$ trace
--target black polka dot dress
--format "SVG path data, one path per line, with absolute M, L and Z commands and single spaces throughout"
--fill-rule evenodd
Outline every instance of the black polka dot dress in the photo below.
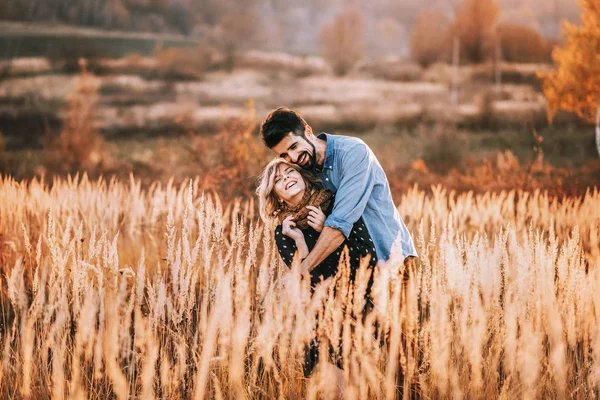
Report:
M 370 266 L 373 267 L 378 263 L 374 245 L 362 218 L 360 218 L 354 225 L 349 237 L 331 254 L 320 264 L 311 271 L 311 284 L 314 288 L 322 279 L 326 279 L 336 274 L 340 258 L 345 247 L 348 247 L 350 259 L 350 280 L 354 279 L 355 274 L 359 267 L 361 258 L 370 256 Z M 297 249 L 294 240 L 282 234 L 282 225 L 278 225 L 275 229 L 275 241 L 280 255 L 285 264 L 290 268 Z M 316 338 L 305 348 L 305 357 L 303 369 L 305 377 L 309 377 L 318 362 L 319 354 L 319 344 Z M 309 252 L 313 249 L 318 239 L 320 234 L 311 227 L 302 230 Z M 342 368 L 340 349 L 334 349 L 329 347 L 330 358 L 336 360 L 337 367 Z M 368 299 L 373 281 L 373 276 L 371 275 L 365 295 Z M 331 213 L 334 204 L 332 200 L 329 209 L 324 211 L 327 216 Z M 371 303 L 367 301 L 364 312 L 368 310 Z
M 377 262 L 374 245 L 370 236 L 361 217 L 354 225 L 349 237 L 340 246 L 320 264 L 311 271 L 311 280 L 313 285 L 336 274 L 338 265 L 343 249 L 347 246 L 349 251 L 351 271 L 351 278 L 354 278 L 354 273 L 360 265 L 360 259 L 370 254 L 370 265 L 374 266 Z M 297 249 L 294 240 L 288 237 L 282 233 L 282 225 L 278 225 L 275 230 L 275 241 L 280 255 L 285 264 L 290 267 Z M 312 251 L 319 237 L 319 232 L 315 231 L 311 226 L 306 229 L 302 230 L 309 251 Z
M 370 267 L 376 266 L 377 260 L 374 245 L 361 217 L 354 225 L 349 237 L 330 255 L 320 264 L 311 271 L 311 284 L 314 288 L 322 279 L 326 279 L 336 274 L 340 258 L 344 248 L 348 247 L 350 259 L 350 277 L 352 281 L 360 265 L 360 259 L 370 254 Z M 296 253 L 295 241 L 282 233 L 282 226 L 278 225 L 275 230 L 275 240 L 280 256 L 289 268 Z M 319 344 L 315 337 L 305 348 L 305 353 L 303 369 L 305 377 L 310 376 L 319 359 Z M 309 252 L 313 249 L 320 234 L 311 227 L 302 230 Z M 329 351 L 330 357 L 339 368 L 343 367 L 341 363 L 341 349 L 334 349 L 330 346 Z M 373 276 L 371 275 L 365 295 L 368 300 L 373 280 Z M 363 313 L 369 309 L 370 301 L 368 301 Z M 330 213 L 332 209 L 325 211 L 326 216 Z

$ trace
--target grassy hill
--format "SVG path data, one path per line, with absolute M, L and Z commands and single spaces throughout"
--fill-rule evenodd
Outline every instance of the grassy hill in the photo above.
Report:
M 64 25 L 17 23 L 9 22 L 0 22 L 0 59 L 23 57 L 37 57 L 41 56 L 54 58 L 75 57 L 122 57 L 134 52 L 146 55 L 152 54 L 153 50 L 159 45 L 163 48 L 178 47 L 189 47 L 197 45 L 199 41 L 180 35 L 175 35 L 110 31 L 88 28 L 83 28 Z

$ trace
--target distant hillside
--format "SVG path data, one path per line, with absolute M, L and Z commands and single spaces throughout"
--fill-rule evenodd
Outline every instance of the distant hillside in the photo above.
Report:
M 0 22 L 0 59 L 23 57 L 31 57 L 44 56 L 52 58 L 75 57 L 122 57 L 134 52 L 149 56 L 159 44 L 162 48 L 196 46 L 198 41 L 181 35 L 125 32 L 51 24 Z
M 344 8 L 349 2 L 345 0 L 307 0 L 300 2 L 281 0 L 89 0 L 82 1 L 63 0 L 0 0 L 0 20 L 36 23 L 58 22 L 75 26 L 133 32 L 151 32 L 156 34 L 183 35 L 205 39 L 216 47 L 235 45 L 248 50 L 268 50 L 310 55 L 319 54 L 321 43 L 318 35 L 323 26 L 330 23 Z M 453 20 L 456 9 L 464 0 L 405 0 L 385 1 L 377 0 L 357 2 L 365 18 L 366 30 L 367 54 L 372 56 L 390 54 L 407 56 L 410 36 L 418 16 L 425 8 L 439 10 L 448 20 Z M 564 19 L 577 21 L 580 11 L 576 0 L 496 0 L 500 7 L 500 22 L 522 25 L 535 29 L 548 38 L 557 38 L 560 34 L 560 22 Z M 35 47 L 35 43 L 27 43 L 26 48 Z M 233 33 L 235 40 L 227 38 Z M 125 47 L 135 44 L 128 42 Z

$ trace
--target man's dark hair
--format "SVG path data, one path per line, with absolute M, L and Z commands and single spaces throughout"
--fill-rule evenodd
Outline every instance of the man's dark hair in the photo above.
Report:
M 305 137 L 305 129 L 307 125 L 306 121 L 297 113 L 294 111 L 285 107 L 280 107 L 270 113 L 262 124 L 261 127 L 261 135 L 264 142 L 267 147 L 271 148 L 275 146 L 285 137 L 291 132 L 292 133 L 299 136 Z

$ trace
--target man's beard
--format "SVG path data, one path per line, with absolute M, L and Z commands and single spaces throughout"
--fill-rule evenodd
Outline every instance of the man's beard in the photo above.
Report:
M 313 143 L 305 139 L 312 149 L 312 153 L 306 152 L 302 154 L 306 154 L 309 160 L 309 162 L 306 166 L 298 164 L 301 168 L 308 170 L 311 170 L 315 168 L 317 164 L 317 158 L 316 153 L 317 155 L 316 149 Z

